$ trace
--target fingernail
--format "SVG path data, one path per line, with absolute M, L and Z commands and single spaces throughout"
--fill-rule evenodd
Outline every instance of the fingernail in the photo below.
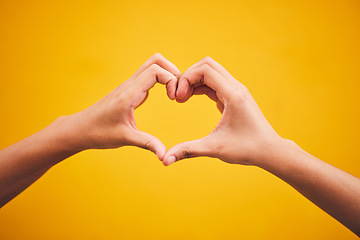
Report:
M 168 165 L 169 165 L 173 164 L 176 160 L 176 157 L 174 156 L 170 156 L 168 159 Z

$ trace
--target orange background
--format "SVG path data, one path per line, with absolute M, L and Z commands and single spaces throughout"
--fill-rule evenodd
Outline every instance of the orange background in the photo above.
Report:
M 5 1 L 0 1 L 0 89 L 1 131 L 0 148 L 5 147 L 45 127 L 59 116 L 75 113 L 94 103 L 132 75 L 141 64 L 155 52 L 160 52 L 183 71 L 204 56 L 211 56 L 225 66 L 236 78 L 247 86 L 270 122 L 280 135 L 293 140 L 310 153 L 356 176 L 360 176 L 359 142 L 360 66 L 360 4 L 358 0 L 328 1 L 226 1 L 49 1 Z M 237 239 L 358 239 L 355 235 L 303 197 L 285 183 L 259 168 L 229 165 L 216 159 L 202 158 L 183 161 L 166 168 L 148 151 L 132 147 L 126 147 L 115 150 L 89 150 L 76 155 L 55 166 L 38 181 L 0 210 L 0 239 Z M 220 117 L 214 103 L 202 96 L 195 97 L 185 104 L 178 104 L 167 99 L 164 86 L 157 86 L 151 90 L 149 100 L 135 112 L 139 128 L 157 136 L 169 148 L 177 143 L 205 136 L 216 124 Z

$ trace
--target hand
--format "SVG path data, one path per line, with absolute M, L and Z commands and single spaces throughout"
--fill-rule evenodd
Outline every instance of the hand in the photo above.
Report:
M 71 135 L 71 145 L 76 147 L 81 150 L 90 149 L 98 149 L 115 148 L 127 145 L 137 146 L 143 148 L 148 149 L 155 153 L 161 161 L 167 149 L 160 140 L 153 136 L 137 129 L 136 122 L 134 116 L 134 110 L 142 104 L 147 98 L 149 90 L 158 82 L 166 85 L 168 97 L 173 100 L 175 99 L 177 80 L 176 76 L 180 76 L 180 71 L 171 63 L 160 54 L 153 54 L 135 73 L 132 77 L 119 86 L 98 102 L 86 109 L 78 113 L 65 117 L 64 123 L 61 129 L 67 129 L 66 132 Z
M 281 138 L 274 130 L 264 116 L 253 98 L 245 86 L 232 77 L 222 65 L 207 57 L 191 67 L 180 77 L 176 94 L 177 102 L 186 102 L 192 95 L 205 94 L 216 102 L 218 108 L 223 114 L 219 122 L 213 131 L 202 139 L 181 143 L 168 150 L 163 159 L 164 165 L 169 165 L 176 161 L 186 158 L 205 156 L 218 158 L 226 162 L 240 164 L 257 166 L 277 176 L 292 186 L 307 198 L 354 232 L 360 237 L 360 209 L 359 205 L 360 197 L 360 179 L 349 174 L 316 158 L 303 150 L 292 141 Z
M 260 161 L 263 161 L 270 152 L 283 140 L 274 130 L 264 116 L 253 98 L 246 87 L 238 81 L 223 67 L 218 63 L 209 57 L 206 57 L 188 69 L 180 77 L 176 94 L 176 98 L 178 102 L 186 102 L 191 96 L 196 95 L 205 94 L 216 103 L 219 110 L 223 114 L 219 122 L 210 134 L 203 138 L 197 140 L 181 143 L 171 148 L 165 155 L 163 161 L 164 165 L 169 165 L 176 161 L 186 158 L 205 156 L 217 158 L 229 163 L 234 163 L 248 165 L 258 165 Z

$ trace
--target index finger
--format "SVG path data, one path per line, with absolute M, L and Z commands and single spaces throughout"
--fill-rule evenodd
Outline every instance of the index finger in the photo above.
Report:
M 177 77 L 177 78 L 180 77 L 181 73 L 179 69 L 172 63 L 159 53 L 156 53 L 150 57 L 144 64 L 139 67 L 139 68 L 132 76 L 136 78 L 138 76 L 145 70 L 150 66 L 153 64 L 156 64 L 168 71 Z
M 144 100 L 145 102 L 149 90 L 157 83 L 169 86 L 169 82 L 175 81 L 176 83 L 177 79 L 171 72 L 164 69 L 156 64 L 152 64 L 141 73 L 137 78 L 128 80 L 129 85 L 128 90 L 131 89 L 130 91 L 134 92 L 136 96 L 133 100 L 133 104 L 134 108 L 136 108 L 141 105 Z M 170 94 L 168 90 L 169 97 L 171 93 Z
M 205 57 L 198 62 L 188 68 L 185 72 L 200 66 L 200 65 L 207 64 L 211 67 L 213 68 L 223 76 L 223 77 L 228 78 L 233 78 L 233 76 L 220 64 L 212 58 L 208 56 L 206 57 Z
M 189 70 L 182 74 L 179 80 L 176 95 L 177 98 L 185 102 L 191 95 L 192 91 L 192 86 L 196 84 L 198 85 L 205 84 L 216 92 L 222 95 L 227 88 L 229 80 L 223 76 L 213 68 L 207 64 L 204 64 L 200 66 Z
M 164 85 L 168 85 L 169 81 L 176 80 L 176 76 L 175 76 L 170 72 L 164 69 L 158 65 L 156 64 L 152 64 L 141 73 L 137 78 L 133 80 L 134 84 L 138 90 L 145 92 L 146 92 L 152 88 L 157 82 Z

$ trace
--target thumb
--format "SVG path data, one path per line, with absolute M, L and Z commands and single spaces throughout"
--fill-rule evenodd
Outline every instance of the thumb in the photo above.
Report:
M 210 156 L 211 154 L 211 147 L 209 146 L 209 142 L 207 137 L 191 141 L 181 143 L 174 146 L 166 153 L 163 159 L 163 165 L 168 166 L 175 162 L 186 158 L 190 158 L 204 156 Z
M 152 135 L 145 132 L 143 132 L 139 130 L 136 130 L 129 134 L 129 145 L 135 146 L 149 150 L 156 154 L 158 158 L 162 161 L 164 156 L 166 152 L 166 148 L 164 144 L 157 138 Z

